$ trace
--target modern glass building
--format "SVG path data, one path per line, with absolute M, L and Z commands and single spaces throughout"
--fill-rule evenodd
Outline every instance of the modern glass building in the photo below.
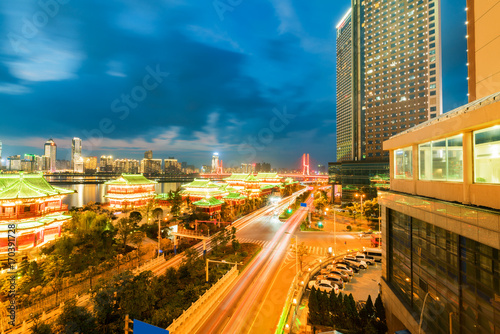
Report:
M 383 266 L 382 297 L 387 310 L 389 331 L 407 329 L 413 333 L 500 333 L 500 96 L 500 92 L 463 106 L 392 137 L 384 143 L 384 148 L 390 152 L 390 191 L 379 191 L 379 202 L 382 206 Z

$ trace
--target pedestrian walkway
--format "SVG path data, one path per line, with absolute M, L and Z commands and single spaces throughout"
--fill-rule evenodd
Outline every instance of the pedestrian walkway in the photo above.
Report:
M 268 241 L 258 240 L 254 239 L 242 238 L 238 238 L 238 241 L 241 243 L 251 243 L 260 245 L 263 249 L 264 248 L 268 247 L 270 242 Z
M 328 255 L 328 247 L 307 246 L 306 246 L 305 248 L 306 248 L 308 255 L 311 255 L 324 256 Z M 290 251 L 294 253 L 295 253 L 295 245 L 292 244 L 290 247 Z

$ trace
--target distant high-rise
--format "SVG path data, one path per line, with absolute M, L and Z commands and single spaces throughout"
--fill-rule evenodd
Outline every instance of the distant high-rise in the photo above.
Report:
M 52 172 L 56 172 L 56 162 L 57 146 L 53 139 L 51 138 L 45 143 L 44 148 L 44 155 L 48 157 L 49 157 L 50 164 L 48 170 Z
M 2 143 L 0 140 L 0 170 L 2 166 Z
M 214 152 L 212 158 L 212 167 L 211 172 L 216 174 L 219 169 L 219 154 L 216 152 Z
M 80 157 L 81 157 L 82 149 L 82 140 L 79 138 L 76 137 L 72 139 L 72 143 L 71 160 L 71 166 L 74 167 L 74 161 Z
M 101 172 L 106 172 L 111 173 L 113 170 L 113 157 L 111 156 L 104 156 L 104 155 L 100 157 L 99 170 Z
M 390 155 L 382 150 L 382 142 L 394 135 L 440 114 L 442 109 L 441 86 L 441 54 L 440 9 L 438 0 L 420 1 L 397 0 L 389 1 L 362 1 L 352 0 L 352 8 L 337 25 L 337 161 L 377 160 L 388 161 Z
M 469 96 L 469 102 L 476 100 L 500 91 L 500 63 L 498 60 L 498 54 L 500 54 L 500 25 L 498 22 L 500 15 L 500 7 L 496 1 L 489 1 L 467 0 L 467 28 L 468 74 Z
M 145 152 L 144 157 L 146 159 L 151 159 L 153 158 L 153 154 L 152 150 L 149 150 Z

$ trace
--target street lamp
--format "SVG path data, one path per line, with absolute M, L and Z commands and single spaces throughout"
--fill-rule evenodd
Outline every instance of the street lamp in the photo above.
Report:
M 360 197 L 361 203 L 361 214 L 363 217 L 363 198 L 367 196 L 364 194 L 360 194 L 356 193 L 355 196 L 356 197 Z

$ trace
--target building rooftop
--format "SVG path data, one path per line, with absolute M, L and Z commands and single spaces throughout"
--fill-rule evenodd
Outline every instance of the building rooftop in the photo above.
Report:
M 193 203 L 193 205 L 198 206 L 213 206 L 220 205 L 224 204 L 224 202 L 213 197 L 208 197 L 210 198 L 204 198 L 200 200 Z
M 450 111 L 399 133 L 384 142 L 384 150 L 389 150 L 421 142 L 432 140 L 468 130 L 474 130 L 479 127 L 484 127 L 489 124 L 493 125 L 498 123 L 500 111 L 500 104 L 496 104 L 500 101 L 500 92 L 498 92 L 483 98 L 479 99 Z
M 69 194 L 76 192 L 72 190 L 55 187 L 49 184 L 43 176 L 43 174 L 26 174 L 22 173 L 16 174 L 0 174 L 0 200 L 21 199 L 28 199 L 48 197 L 52 196 Z
M 135 185 L 154 184 L 158 182 L 151 180 L 150 180 L 143 176 L 143 174 L 126 174 L 124 173 L 117 179 L 106 182 L 104 183 L 107 185 Z

